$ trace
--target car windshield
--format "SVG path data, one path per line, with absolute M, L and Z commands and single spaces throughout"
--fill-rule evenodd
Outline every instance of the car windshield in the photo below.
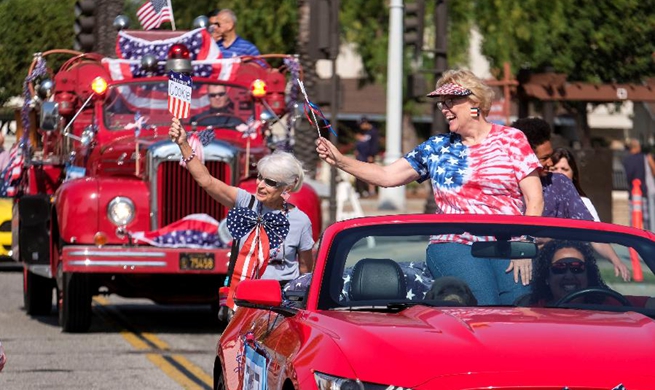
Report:
M 130 129 L 140 126 L 144 129 L 153 126 L 165 126 L 170 124 L 172 116 L 168 110 L 168 81 L 142 81 L 113 85 L 108 90 L 103 104 L 104 120 L 105 126 L 110 130 L 119 130 Z M 190 115 L 186 123 L 194 123 L 199 126 L 211 126 L 217 128 L 235 129 L 241 124 L 245 123 L 255 115 L 254 102 L 248 89 L 240 86 L 216 83 L 194 82 L 192 89 Z
M 331 244 L 320 291 L 319 308 L 338 310 L 398 310 L 418 304 L 432 306 L 512 306 L 620 311 L 633 310 L 652 315 L 655 307 L 655 281 L 652 268 L 655 258 L 655 244 L 651 240 L 626 233 L 577 228 L 481 223 L 416 223 L 412 224 L 383 224 L 350 228 L 336 234 Z M 527 263 L 531 280 L 528 285 L 514 282 L 513 271 L 506 272 L 512 258 Z M 630 271 L 629 280 L 617 273 L 615 263 L 625 265 Z

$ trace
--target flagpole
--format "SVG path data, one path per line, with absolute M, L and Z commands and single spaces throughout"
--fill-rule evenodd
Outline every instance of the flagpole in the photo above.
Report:
M 167 0 L 168 5 L 170 9 L 171 15 L 171 20 L 172 30 L 176 30 L 176 28 L 174 18 L 173 8 L 171 2 L 171 0 Z

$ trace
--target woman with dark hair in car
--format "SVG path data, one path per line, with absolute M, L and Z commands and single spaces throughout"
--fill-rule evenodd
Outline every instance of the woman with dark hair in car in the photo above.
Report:
M 619 294 L 609 288 L 602 278 L 594 256 L 592 246 L 588 243 L 569 240 L 553 240 L 546 243 L 540 251 L 534 262 L 532 291 L 529 302 L 534 305 L 541 306 L 554 304 L 575 292 L 590 288 L 606 289 L 609 293 L 590 292 L 570 301 L 569 303 L 602 304 L 610 306 L 625 305 L 651 309 L 655 308 L 655 299 L 645 296 L 631 296 Z M 623 303 L 616 298 L 625 298 Z
M 565 148 L 557 148 L 550 157 L 552 164 L 548 169 L 552 172 L 562 173 L 570 179 L 574 185 L 583 202 L 593 217 L 595 221 L 600 221 L 598 213 L 590 200 L 582 188 L 580 182 L 580 175 L 575 157 L 571 151 Z
M 553 240 L 545 244 L 535 260 L 532 286 L 533 290 L 530 301 L 531 303 L 541 305 L 553 303 L 575 291 L 590 287 L 608 288 L 601 277 L 590 245 L 579 241 L 559 240 Z M 584 296 L 584 303 L 602 303 L 606 297 L 598 294 Z

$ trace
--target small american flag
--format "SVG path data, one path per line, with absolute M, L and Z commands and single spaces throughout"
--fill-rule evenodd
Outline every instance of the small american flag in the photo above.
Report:
M 23 150 L 17 142 L 10 150 L 10 155 L 8 165 L 4 168 L 0 174 L 0 197 L 11 197 L 16 196 L 22 175 L 23 159 Z
M 171 71 L 169 76 L 168 89 L 168 111 L 175 117 L 181 119 L 189 117 L 190 112 L 192 88 L 192 82 L 191 77 L 183 74 Z
M 149 0 L 138 9 L 137 14 L 137 18 L 145 30 L 148 30 L 160 27 L 162 23 L 167 21 L 172 22 L 172 8 L 168 0 Z

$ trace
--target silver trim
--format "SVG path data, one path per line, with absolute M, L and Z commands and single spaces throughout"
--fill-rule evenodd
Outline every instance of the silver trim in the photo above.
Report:
M 151 261 L 147 262 L 127 262 L 123 261 L 103 260 L 76 260 L 74 261 L 68 261 L 67 264 L 71 266 L 88 266 L 111 267 L 118 267 L 122 268 L 129 267 L 166 267 L 168 263 L 164 262 Z
M 67 253 L 71 256 L 78 256 L 82 257 L 95 256 L 114 257 L 118 257 L 122 258 L 129 257 L 162 258 L 166 256 L 166 253 L 162 252 L 140 252 L 106 251 L 92 251 L 85 250 L 81 251 L 72 251 Z
M 52 278 L 53 276 L 51 272 L 51 270 L 50 265 L 27 265 L 28 270 L 33 273 L 40 276 L 48 278 Z
M 146 170 L 150 183 L 150 207 L 151 231 L 160 228 L 157 224 L 158 215 L 157 198 L 158 200 L 156 175 L 159 164 L 168 161 L 178 161 L 183 157 L 178 145 L 168 140 L 155 143 L 148 148 L 146 160 Z M 230 165 L 232 185 L 237 185 L 240 173 L 238 159 L 239 149 L 226 142 L 218 140 L 214 140 L 208 145 L 203 147 L 204 161 L 218 161 L 226 163 Z

